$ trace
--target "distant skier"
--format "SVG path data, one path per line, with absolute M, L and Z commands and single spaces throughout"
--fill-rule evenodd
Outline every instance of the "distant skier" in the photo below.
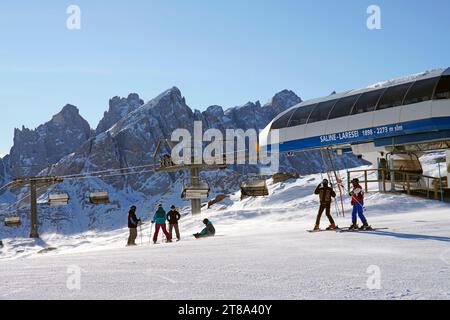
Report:
M 160 204 L 152 219 L 152 224 L 156 224 L 155 231 L 153 239 L 154 244 L 156 244 L 158 239 L 158 235 L 161 228 L 167 240 L 167 242 L 172 242 L 171 237 L 167 230 L 166 225 L 166 213 L 161 204 Z
M 128 216 L 128 220 L 129 236 L 127 246 L 136 246 L 135 239 L 136 241 L 137 235 L 137 228 L 141 223 L 141 219 L 139 219 L 136 215 L 136 210 L 137 210 L 136 206 L 132 206 L 129 211 Z
M 170 210 L 167 214 L 167 220 L 169 223 L 169 233 L 171 238 L 173 238 L 173 230 L 174 228 L 176 233 L 177 239 L 177 241 L 180 241 L 181 237 L 180 236 L 179 226 L 178 222 L 181 218 L 181 216 L 174 205 L 172 205 Z
M 364 192 L 362 188 L 359 183 L 359 179 L 355 178 L 351 182 L 353 186 L 353 190 L 349 193 L 352 198 L 351 203 L 353 207 L 352 216 L 352 224 L 349 229 L 352 230 L 372 230 L 367 221 L 366 217 L 364 215 Z M 361 220 L 363 224 L 359 229 L 357 222 L 357 215 Z
M 331 215 L 331 208 L 332 198 L 336 197 L 335 191 L 330 187 L 327 179 L 324 179 L 321 184 L 317 186 L 315 190 L 315 194 L 319 196 L 320 202 L 320 206 L 318 214 L 316 219 L 316 223 L 314 229 L 316 231 L 320 230 L 320 222 L 323 212 L 326 211 L 326 215 L 331 225 L 326 230 L 334 230 L 338 228 L 335 223 Z
M 201 238 L 215 236 L 215 229 L 212 223 L 212 222 L 207 219 L 204 219 L 203 222 L 205 225 L 206 226 L 200 233 L 194 234 L 194 237 L 198 239 L 199 238 Z

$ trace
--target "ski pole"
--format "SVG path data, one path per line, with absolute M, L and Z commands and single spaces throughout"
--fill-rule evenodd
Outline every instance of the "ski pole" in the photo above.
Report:
M 152 235 L 153 231 L 153 223 L 151 223 L 151 229 L 150 233 L 149 242 L 151 244 Z

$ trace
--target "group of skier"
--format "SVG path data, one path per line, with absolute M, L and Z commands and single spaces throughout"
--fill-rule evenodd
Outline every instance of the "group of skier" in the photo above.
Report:
M 173 230 L 175 230 L 177 241 L 181 240 L 179 225 L 179 221 L 182 217 L 174 205 L 171 206 L 171 210 L 166 213 L 161 203 L 159 204 L 157 209 L 153 216 L 151 221 L 152 225 L 155 225 L 155 231 L 153 235 L 153 242 L 155 245 L 158 241 L 159 232 L 162 231 L 166 238 L 166 242 L 171 243 L 173 238 Z M 129 236 L 127 246 L 136 246 L 136 240 L 138 233 L 137 228 L 142 225 L 142 220 L 136 216 L 137 206 L 132 206 L 129 211 L 128 216 L 128 220 Z M 192 235 L 196 238 L 215 236 L 215 229 L 212 223 L 208 219 L 204 219 L 205 228 L 199 233 Z M 169 224 L 169 230 L 167 230 L 167 221 Z
M 372 230 L 364 214 L 364 191 L 360 184 L 359 179 L 356 178 L 351 181 L 352 189 L 349 193 L 351 197 L 351 205 L 353 206 L 352 215 L 352 223 L 348 230 Z M 320 222 L 323 212 L 325 211 L 330 224 L 326 230 L 335 230 L 339 229 L 331 215 L 331 204 L 336 196 L 335 192 L 327 179 L 324 179 L 320 185 L 319 184 L 315 190 L 315 194 L 319 196 L 320 206 L 315 225 L 314 231 L 320 231 Z M 358 226 L 357 221 L 358 216 L 362 223 L 361 227 Z
M 172 242 L 174 229 L 177 241 L 181 240 L 179 225 L 179 221 L 182 217 L 173 204 L 168 214 L 160 203 L 157 209 L 152 218 L 151 223 L 155 225 L 155 231 L 153 237 L 153 243 L 157 244 L 159 232 L 162 231 L 166 238 L 166 242 Z M 351 182 L 353 189 L 348 193 L 351 198 L 351 205 L 353 206 L 352 215 L 352 223 L 348 230 L 372 230 L 364 214 L 364 191 L 360 184 L 358 179 L 354 178 Z M 321 184 L 317 186 L 314 193 L 319 196 L 320 204 L 319 211 L 316 220 L 315 226 L 313 231 L 320 231 L 320 222 L 324 211 L 330 223 L 326 230 L 338 230 L 339 228 L 335 222 L 331 214 L 331 205 L 336 194 L 328 180 L 324 179 Z M 127 246 L 136 246 L 135 242 L 138 234 L 137 229 L 142 223 L 142 220 L 136 216 L 136 206 L 132 206 L 129 211 L 128 216 L 128 227 L 130 231 Z M 205 228 L 200 232 L 193 235 L 196 238 L 215 236 L 215 229 L 211 221 L 204 219 L 203 221 Z M 362 223 L 361 227 L 358 226 L 357 220 L 358 216 Z M 167 221 L 169 224 L 169 230 L 167 230 Z

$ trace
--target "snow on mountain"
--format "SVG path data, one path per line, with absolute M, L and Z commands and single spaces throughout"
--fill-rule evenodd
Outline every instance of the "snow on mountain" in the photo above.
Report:
M 135 297 L 142 299 L 185 299 L 187 291 L 191 299 L 325 299 L 450 299 L 450 279 L 449 220 L 450 205 L 431 200 L 393 194 L 369 193 L 366 199 L 366 215 L 373 226 L 390 229 L 367 233 L 345 233 L 329 232 L 310 234 L 305 231 L 313 227 L 319 201 L 312 191 L 322 178 L 319 173 L 276 184 L 269 181 L 270 196 L 261 198 L 249 198 L 241 201 L 237 192 L 221 203 L 207 209 L 200 216 L 189 216 L 187 204 L 182 207 L 182 242 L 155 246 L 149 244 L 150 225 L 149 214 L 154 209 L 138 203 L 138 214 L 144 218 L 142 245 L 135 248 L 124 248 L 128 232 L 127 227 L 64 234 L 53 231 L 42 235 L 42 240 L 37 241 L 20 238 L 5 239 L 1 255 L 0 277 L 15 280 L 4 283 L 5 288 L 0 295 L 4 299 L 24 298 L 89 299 L 127 299 Z M 78 266 L 83 270 L 82 287 L 80 291 L 66 290 L 67 266 Z M 205 217 L 212 219 L 217 231 L 216 237 L 202 240 L 194 240 L 191 234 L 199 230 Z M 368 287 L 370 272 L 374 267 L 381 272 L 380 288 L 376 289 Z M 336 218 L 340 226 L 350 225 L 350 205 L 347 196 L 345 200 L 346 217 Z M 121 210 L 110 212 L 111 220 L 126 220 L 126 207 Z M 180 198 L 175 190 L 162 200 L 166 207 Z M 433 171 L 436 165 L 430 156 L 425 165 L 426 171 Z M 52 274 L 51 284 L 37 280 L 46 273 Z M 203 283 L 215 283 L 204 290 L 192 290 L 192 286 L 199 286 Z M 36 252 L 47 247 L 54 247 L 56 251 L 40 254 Z M 28 273 L 27 267 L 31 262 L 40 272 Z M 136 284 L 131 288 L 122 285 L 131 281 Z M 104 219 L 104 215 L 91 218 Z
M 430 77 L 440 75 L 445 69 L 441 68 L 439 69 L 435 69 L 429 70 L 415 74 L 397 78 L 372 84 L 368 86 L 367 85 L 367 89 L 371 89 L 382 88 L 396 85 L 401 84 L 406 82 L 410 82 L 420 78 L 426 77 Z

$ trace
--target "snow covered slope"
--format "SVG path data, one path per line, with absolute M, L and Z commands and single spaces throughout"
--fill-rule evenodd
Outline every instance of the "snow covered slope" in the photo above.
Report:
M 88 299 L 92 298 L 109 299 L 283 299 L 325 298 L 338 299 L 450 299 L 450 205 L 434 201 L 400 195 L 373 193 L 367 196 L 366 213 L 371 225 L 390 229 L 367 233 L 347 233 L 327 232 L 311 234 L 305 231 L 313 226 L 318 203 L 312 192 L 322 177 L 317 174 L 277 184 L 269 182 L 270 196 L 264 198 L 240 200 L 238 193 L 195 217 L 189 216 L 185 207 L 181 224 L 183 239 L 180 243 L 149 245 L 149 223 L 143 226 L 143 245 L 133 248 L 125 248 L 128 229 L 103 230 L 70 235 L 46 234 L 37 242 L 25 239 L 4 239 L 5 246 L 0 256 L 1 299 L 24 298 Z M 201 220 L 207 216 L 216 225 L 217 237 L 196 241 L 190 236 L 202 227 Z M 81 290 L 67 289 L 68 271 L 75 266 L 81 268 Z M 342 226 L 348 226 L 350 206 L 346 200 L 346 218 L 338 217 L 337 222 Z M 370 286 L 373 273 L 379 274 L 380 284 L 379 290 Z M 168 206 L 180 196 L 175 192 L 162 200 Z M 58 250 L 40 254 L 36 252 L 48 246 Z M 426 170 L 432 171 L 431 155 Z M 137 212 L 148 220 L 148 215 Z

